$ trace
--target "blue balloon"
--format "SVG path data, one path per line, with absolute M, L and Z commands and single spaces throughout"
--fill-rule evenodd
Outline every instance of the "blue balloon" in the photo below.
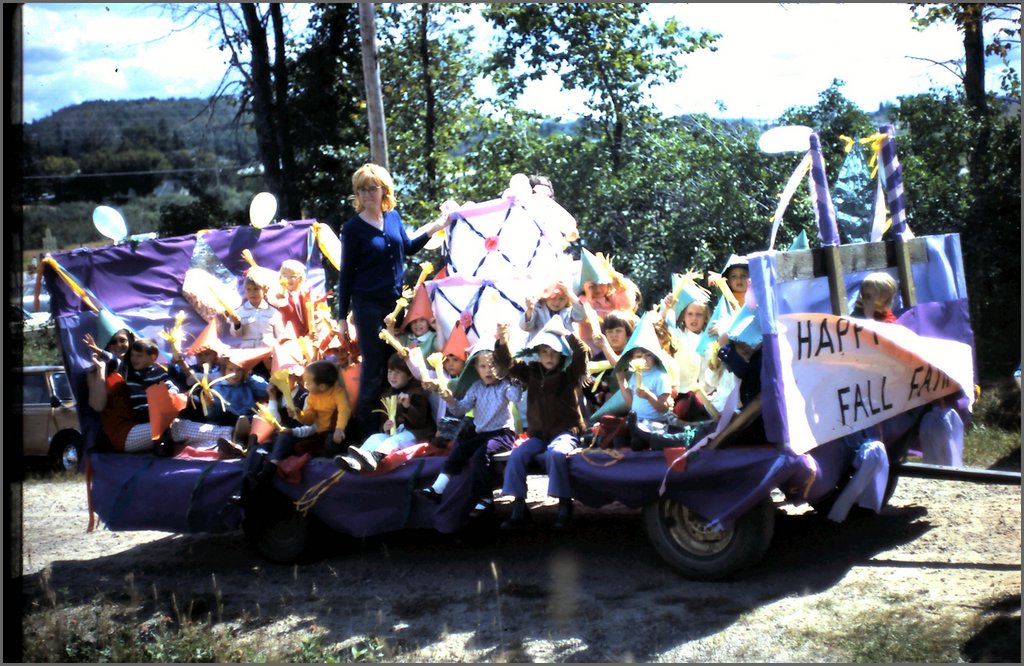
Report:
M 97 206 L 93 212 L 93 220 L 95 228 L 104 236 L 118 243 L 127 237 L 127 227 L 123 216 L 116 210 L 108 206 Z

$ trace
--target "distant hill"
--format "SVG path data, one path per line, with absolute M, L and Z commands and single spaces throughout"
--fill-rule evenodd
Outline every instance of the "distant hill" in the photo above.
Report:
M 76 159 L 83 154 L 100 149 L 117 149 L 126 133 L 148 134 L 149 140 L 165 144 L 163 150 L 178 150 L 206 151 L 240 164 L 254 162 L 256 154 L 255 133 L 248 127 L 251 115 L 245 114 L 237 125 L 234 121 L 237 109 L 233 100 L 225 98 L 211 106 L 206 99 L 196 98 L 161 99 L 150 98 L 124 101 L 91 101 L 63 108 L 42 119 L 25 125 L 24 134 L 27 149 L 37 155 L 58 155 Z

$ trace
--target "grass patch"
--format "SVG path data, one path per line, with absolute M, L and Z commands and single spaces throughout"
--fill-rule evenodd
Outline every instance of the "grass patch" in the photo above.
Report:
M 963 459 L 965 466 L 988 469 L 994 467 L 1002 469 L 1020 471 L 1021 430 L 1013 431 L 990 427 L 983 425 L 973 425 L 965 434 L 964 440 Z
M 132 610 L 104 602 L 98 602 L 89 607 L 44 609 L 26 614 L 23 618 L 23 662 L 66 663 L 365 663 L 384 661 L 389 654 L 383 638 L 368 637 L 345 649 L 326 645 L 327 631 L 314 626 L 295 635 L 276 636 L 273 640 L 242 640 L 247 632 L 236 623 L 215 624 L 212 619 L 190 620 L 185 613 L 177 620 L 170 615 L 159 613 L 143 621 Z
M 970 631 L 952 616 L 928 616 L 910 601 L 895 604 L 887 611 L 866 611 L 847 618 L 836 618 L 837 627 L 808 627 L 800 630 L 800 637 L 810 645 L 828 646 L 831 661 L 858 663 L 948 663 L 960 661 L 961 644 Z

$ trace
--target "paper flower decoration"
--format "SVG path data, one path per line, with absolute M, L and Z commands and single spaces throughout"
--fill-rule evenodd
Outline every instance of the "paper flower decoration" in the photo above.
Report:
M 635 377 L 636 389 L 640 389 L 642 386 L 642 375 L 646 367 L 646 360 L 638 358 L 630 361 L 629 365 L 629 369 L 633 372 Z
M 392 395 L 381 398 L 383 409 L 374 410 L 375 413 L 381 413 L 385 415 L 386 419 L 391 422 L 391 426 L 389 434 L 393 436 L 397 433 L 397 415 L 398 395 Z
M 499 238 L 496 236 L 490 236 L 485 239 L 484 243 L 484 247 L 487 252 L 493 252 L 497 250 L 499 246 Z
M 220 401 L 222 409 L 226 409 L 229 403 L 216 391 L 211 387 L 230 378 L 226 376 L 211 380 L 209 378 L 209 373 L 210 367 L 208 363 L 203 363 L 203 375 L 199 377 L 197 383 L 189 389 L 188 394 L 190 397 L 195 391 L 200 391 L 200 403 L 205 417 L 208 416 L 209 405 L 213 404 L 214 397 Z
M 459 320 L 461 323 L 464 330 L 469 330 L 473 325 L 473 316 L 470 311 L 466 310 L 461 313 Z
M 284 430 L 284 426 L 278 421 L 266 406 L 262 403 L 257 402 L 253 410 L 256 416 L 257 416 L 273 427 L 275 431 L 279 432 Z
M 176 354 L 181 355 L 184 336 L 183 324 L 186 317 L 185 310 L 179 310 L 175 318 L 175 322 L 173 326 L 160 332 L 160 336 L 167 341 L 171 348 Z

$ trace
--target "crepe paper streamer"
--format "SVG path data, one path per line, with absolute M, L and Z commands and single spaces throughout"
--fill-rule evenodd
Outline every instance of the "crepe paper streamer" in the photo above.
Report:
M 319 222 L 313 222 L 310 230 L 313 235 L 322 254 L 336 270 L 340 270 L 341 243 L 340 239 L 330 226 Z
M 50 267 L 62 278 L 72 291 L 76 295 L 82 300 L 84 304 L 97 313 L 100 311 L 100 307 L 95 302 L 99 300 L 85 288 L 81 286 L 79 282 L 56 262 L 52 257 L 46 256 L 41 263 Z
M 427 367 L 426 362 L 423 356 L 421 347 L 414 347 L 408 349 L 407 363 L 412 367 L 418 375 L 417 379 L 430 378 L 430 373 Z
M 185 310 L 179 310 L 175 318 L 175 322 L 173 326 L 160 332 L 160 337 L 167 341 L 173 352 L 178 355 L 182 355 L 182 348 L 185 334 L 183 328 L 184 321 L 186 317 Z
M 294 501 L 294 505 L 299 513 L 304 516 L 329 489 L 339 482 L 346 472 L 346 469 L 339 469 L 330 476 L 311 486 L 299 499 Z
M 287 366 L 272 372 L 270 376 L 270 382 L 281 394 L 286 408 L 295 411 L 296 408 L 292 396 L 292 387 L 290 381 L 290 370 Z
M 825 247 L 838 246 L 840 242 L 834 207 L 830 196 L 824 160 L 821 149 L 820 139 L 817 133 L 811 133 L 810 138 L 810 153 L 811 157 L 810 180 L 810 187 L 821 243 Z
M 203 363 L 203 375 L 197 378 L 198 382 L 190 388 L 187 395 L 190 396 L 196 391 L 200 391 L 200 403 L 205 417 L 209 416 L 208 409 L 208 405 L 213 403 L 214 398 L 220 401 L 222 410 L 226 410 L 226 407 L 230 404 L 216 391 L 211 388 L 215 385 L 225 381 L 230 377 L 225 376 L 210 380 L 209 375 L 210 367 L 208 363 Z
M 892 220 L 892 229 L 894 233 L 902 237 L 910 233 L 906 223 L 905 204 L 902 176 L 902 168 L 897 157 L 894 127 L 888 124 L 879 128 L 881 132 L 887 135 L 887 139 L 882 143 L 879 152 L 881 157 L 889 215 Z
M 398 395 L 386 396 L 381 398 L 381 402 L 383 409 L 374 410 L 375 413 L 381 413 L 391 422 L 390 435 L 396 435 L 398 426 L 397 421 L 397 415 Z
M 268 429 L 274 432 L 280 432 L 284 430 L 284 426 L 278 421 L 268 407 L 262 403 L 257 402 L 253 410 L 255 416 L 251 421 L 250 432 L 257 435 L 257 441 L 262 441 L 267 438 L 260 435 L 266 435 Z M 257 422 L 261 424 L 259 428 L 260 432 L 256 432 L 257 428 Z
M 149 412 L 152 440 L 160 439 L 169 426 L 175 421 L 178 415 L 187 406 L 187 396 L 178 392 L 172 393 L 166 383 L 158 383 L 147 387 L 146 392 Z
M 443 365 L 444 355 L 440 352 L 436 352 L 429 355 L 426 360 L 429 365 L 434 368 L 436 376 L 436 382 L 440 393 L 446 390 L 448 386 L 448 379 L 443 369 Z
M 395 350 L 405 358 L 408 358 L 409 350 L 396 338 L 386 329 L 382 329 L 379 334 L 379 338 L 383 340 L 393 347 Z
M 430 261 L 425 261 L 420 264 L 421 271 L 414 286 L 414 290 L 424 283 L 427 277 L 434 269 L 433 265 Z
M 770 236 L 770 240 L 768 248 L 770 250 L 774 249 L 775 240 L 785 211 L 794 195 L 797 188 L 805 175 L 809 171 L 811 164 L 811 155 L 809 150 L 803 157 L 787 182 L 780 197 L 776 210 L 773 216 Z
M 384 321 L 388 323 L 393 323 L 400 311 L 408 305 L 409 301 L 403 297 L 399 297 L 396 301 L 394 310 L 385 317 Z

